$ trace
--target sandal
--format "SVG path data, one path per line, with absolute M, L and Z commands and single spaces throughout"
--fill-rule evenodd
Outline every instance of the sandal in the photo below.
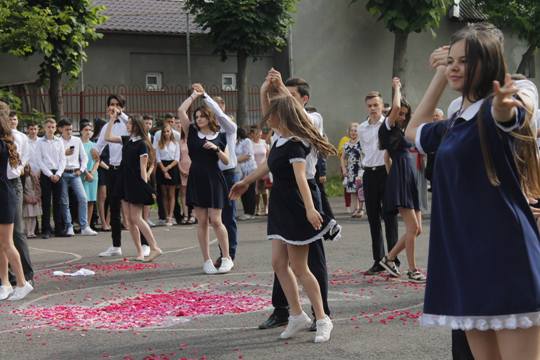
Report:
M 196 219 L 194 216 L 190 216 L 188 222 L 188 224 L 193 225 L 193 224 L 197 224 L 197 220 Z
M 361 217 L 361 211 L 357 209 L 351 214 L 351 218 L 357 218 Z
M 183 216 L 180 222 L 180 225 L 185 225 L 189 224 L 189 220 L 188 216 Z

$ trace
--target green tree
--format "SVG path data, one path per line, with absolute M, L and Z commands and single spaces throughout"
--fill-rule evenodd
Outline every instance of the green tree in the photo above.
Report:
M 394 33 L 394 44 L 393 65 L 392 74 L 401 78 L 403 84 L 406 84 L 405 78 L 407 41 L 410 33 L 415 32 L 417 33 L 428 30 L 434 31 L 439 25 L 441 17 L 445 14 L 447 7 L 453 0 L 366 0 L 366 8 L 369 13 L 377 17 L 377 21 L 383 21 L 387 29 Z M 353 0 L 350 2 L 354 3 L 361 0 Z
M 62 82 L 62 74 L 71 78 L 77 78 L 81 70 L 82 63 L 88 59 L 85 50 L 91 41 L 99 39 L 102 35 L 96 32 L 96 27 L 107 19 L 99 13 L 105 8 L 92 6 L 91 0 L 79 0 L 75 1 L 61 0 L 0 0 L 0 51 L 19 57 L 26 57 L 36 54 L 43 56 L 43 60 L 40 65 L 39 77 L 42 82 L 48 81 L 51 111 L 55 118 L 59 120 L 63 115 Z
M 493 0 L 484 0 L 478 3 L 479 7 L 488 17 L 490 22 L 501 28 L 508 29 L 529 45 L 523 56 L 516 71 L 530 77 L 535 77 L 535 69 L 534 56 L 536 49 L 540 47 L 540 2 L 537 0 L 509 0 L 505 1 Z
M 237 113 L 237 120 L 240 125 L 245 125 L 247 118 L 248 95 L 247 60 L 250 56 L 255 59 L 273 49 L 279 50 L 285 45 L 289 26 L 292 22 L 291 12 L 294 11 L 297 0 L 186 0 L 185 4 L 188 11 L 195 16 L 195 22 L 204 29 L 208 30 L 215 46 L 215 53 L 220 54 L 223 61 L 227 59 L 227 53 L 236 53 L 237 57 L 238 106 Z

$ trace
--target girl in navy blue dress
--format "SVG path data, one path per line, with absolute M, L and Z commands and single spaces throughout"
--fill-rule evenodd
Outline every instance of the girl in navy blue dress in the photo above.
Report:
M 105 137 L 107 142 L 116 143 L 122 143 L 121 180 L 122 189 L 118 189 L 122 195 L 122 205 L 127 216 L 128 220 L 130 233 L 137 251 L 136 261 L 145 261 L 141 243 L 141 232 L 147 240 L 150 247 L 150 253 L 146 261 L 151 262 L 163 253 L 158 246 L 151 229 L 147 223 L 143 218 L 143 206 L 150 205 L 154 202 L 153 190 L 148 181 L 148 172 L 149 164 L 154 164 L 154 158 L 151 152 L 152 148 L 141 116 L 130 116 L 126 125 L 129 136 L 116 136 L 111 133 L 116 116 L 111 116 L 110 125 L 107 127 Z M 111 108 L 111 111 L 117 111 L 116 108 Z
M 437 49 L 431 56 L 431 65 L 437 72 L 405 132 L 409 141 L 415 141 L 417 149 L 426 153 L 436 152 L 433 176 L 433 197 L 427 283 L 422 324 L 428 326 L 440 325 L 465 331 L 475 359 L 540 359 L 540 236 L 527 197 L 538 198 L 540 194 L 538 152 L 531 126 L 531 116 L 534 111 L 529 101 L 519 98 L 519 91 L 506 71 L 501 42 L 495 28 L 484 25 L 466 28 L 453 35 L 450 46 Z M 461 110 L 448 121 L 431 122 L 432 115 L 447 85 L 462 94 Z
M 279 338 L 286 339 L 292 337 L 300 331 L 311 326 L 311 319 L 302 309 L 299 299 L 297 280 L 302 284 L 311 302 L 316 320 L 316 331 L 315 342 L 324 342 L 329 340 L 333 326 L 331 321 L 324 311 L 319 284 L 308 266 L 309 243 L 322 239 L 337 223 L 323 212 L 318 187 L 314 180 L 306 180 L 306 158 L 314 146 L 322 156 L 337 154 L 336 150 L 320 134 L 308 117 L 301 104 L 290 95 L 273 98 L 268 104 L 263 104 L 263 109 L 267 108 L 264 119 L 277 135 L 274 139 L 267 162 L 262 164 L 258 169 L 233 186 L 231 190 L 231 198 L 237 198 L 248 189 L 250 184 L 271 172 L 273 177 L 273 185 L 270 198 L 267 231 L 267 239 L 272 240 L 272 267 L 278 278 L 290 306 L 288 326 Z M 263 102 L 271 83 L 271 79 L 267 78 L 261 89 Z
M 18 300 L 22 299 L 32 291 L 33 287 L 25 279 L 19 253 L 15 247 L 13 241 L 13 236 L 15 216 L 16 211 L 15 206 L 8 206 L 17 203 L 16 195 L 12 188 L 8 182 L 7 173 L 8 165 L 15 168 L 20 164 L 17 148 L 12 135 L 12 131 L 8 124 L 8 117 L 10 110 L 7 104 L 0 101 L 0 203 L 3 204 L 0 208 L 0 278 L 1 282 L 0 291 L 0 300 Z M 11 286 L 8 275 L 8 264 L 16 276 L 17 284 L 15 291 Z
M 407 279 L 412 282 L 425 282 L 426 278 L 416 267 L 415 256 L 415 241 L 421 230 L 421 216 L 416 175 L 408 156 L 409 150 L 413 145 L 404 138 L 404 131 L 411 117 L 411 107 L 401 98 L 401 83 L 399 78 L 393 78 L 393 85 L 394 97 L 391 112 L 379 129 L 379 138 L 380 148 L 386 151 L 392 161 L 386 181 L 383 203 L 384 212 L 395 213 L 399 212 L 405 224 L 405 232 L 397 243 L 381 261 L 380 265 L 386 269 L 392 277 L 400 277 L 400 272 L 395 263 L 396 258 L 405 248 L 408 264 Z
M 228 165 L 229 159 L 225 136 L 219 132 L 219 126 L 213 112 L 207 106 L 202 106 L 194 110 L 195 123 L 191 125 L 187 112 L 195 99 L 204 95 L 204 91 L 195 85 L 193 94 L 184 101 L 178 110 L 178 115 L 182 125 L 182 129 L 187 135 L 189 154 L 192 161 L 188 177 L 187 190 L 187 205 L 193 207 L 198 224 L 197 234 L 204 261 L 203 266 L 204 272 L 208 274 L 227 273 L 233 268 L 234 264 L 229 254 L 229 244 L 227 231 L 222 221 L 221 213 L 227 199 L 227 188 L 224 176 L 218 165 L 219 160 Z M 222 255 L 220 268 L 216 269 L 210 256 L 208 226 L 210 222 L 218 240 Z

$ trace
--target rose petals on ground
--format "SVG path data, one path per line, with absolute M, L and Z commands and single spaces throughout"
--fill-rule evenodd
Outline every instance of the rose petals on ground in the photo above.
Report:
M 34 326 L 50 326 L 60 330 L 101 329 L 117 330 L 139 328 L 162 326 L 181 321 L 185 321 L 187 317 L 214 315 L 236 314 L 257 311 L 268 307 L 270 303 L 269 299 L 234 293 L 215 293 L 208 291 L 193 291 L 180 289 L 167 292 L 161 290 L 157 293 L 143 294 L 133 298 L 128 298 L 116 303 L 94 307 L 61 305 L 50 307 L 31 307 L 20 310 L 13 310 L 14 314 L 21 315 Z

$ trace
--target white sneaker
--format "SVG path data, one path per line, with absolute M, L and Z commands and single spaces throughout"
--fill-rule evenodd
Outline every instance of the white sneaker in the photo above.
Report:
M 97 256 L 102 257 L 121 256 L 122 254 L 122 252 L 120 247 L 118 247 L 110 246 L 106 251 L 102 252 Z
M 219 273 L 227 273 L 232 270 L 232 269 L 234 266 L 232 259 L 224 257 L 222 257 L 221 260 L 222 260 L 221 265 L 218 270 Z
M 142 245 L 143 256 L 146 257 L 148 257 L 150 254 L 150 247 L 147 245 Z
M 288 324 L 285 330 L 280 335 L 280 339 L 288 339 L 292 337 L 300 331 L 308 329 L 311 325 L 311 319 L 306 313 L 302 311 L 301 315 L 293 316 L 289 316 L 288 320 Z
M 158 219 L 157 224 L 157 226 L 165 226 L 167 222 L 167 220 L 162 219 Z
M 250 220 L 254 218 L 252 215 L 246 214 L 244 214 L 238 217 L 238 219 L 239 221 L 243 221 Z
M 14 301 L 21 300 L 27 296 L 33 289 L 32 285 L 28 282 L 25 282 L 25 285 L 22 287 L 15 287 L 15 288 L 12 295 L 7 299 L 10 301 Z
M 331 320 L 328 316 L 325 316 L 324 318 L 316 321 L 316 335 L 314 339 L 314 343 L 319 343 L 328 341 L 330 339 L 330 335 L 333 328 L 333 324 Z
M 8 298 L 13 292 L 14 291 L 11 285 L 9 286 L 0 286 L 0 300 L 4 300 Z
M 73 236 L 75 235 L 73 226 L 71 226 L 69 227 L 68 228 L 66 232 L 66 235 Z
M 91 228 L 90 226 L 86 226 L 83 230 L 82 228 L 80 235 L 83 236 L 96 236 L 97 234 L 97 232 L 92 229 Z
M 206 274 L 214 274 L 218 273 L 218 271 L 215 267 L 212 260 L 210 259 L 203 264 L 203 269 Z
M 149 219 L 146 220 L 146 221 L 149 226 L 151 227 L 155 227 L 157 225 Z

